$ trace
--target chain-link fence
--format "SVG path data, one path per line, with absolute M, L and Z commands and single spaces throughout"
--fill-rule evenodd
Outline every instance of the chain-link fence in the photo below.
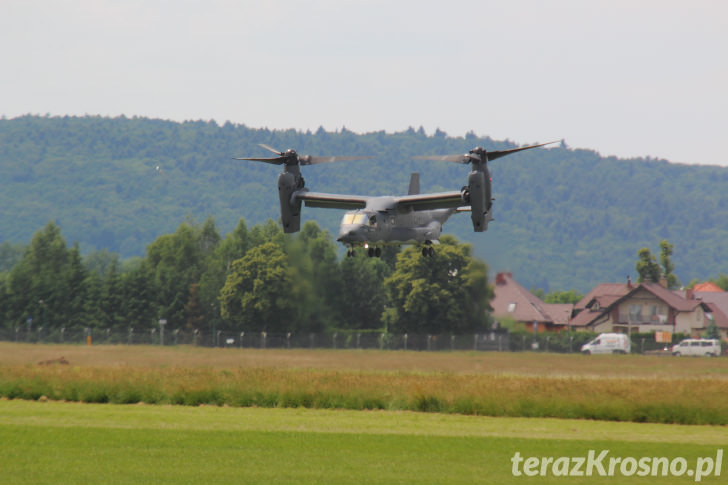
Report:
M 284 333 L 232 331 L 228 330 L 206 331 L 156 328 L 146 329 L 130 328 L 122 331 L 110 329 L 57 329 L 47 330 L 42 327 L 18 327 L 11 329 L 0 329 L 0 340 L 29 343 L 126 345 L 187 345 L 211 347 L 301 349 L 370 349 L 393 350 L 444 351 L 466 350 L 483 351 L 508 351 L 510 346 L 509 332 L 503 330 L 477 334 L 455 335 L 396 334 L 366 331 L 359 332 L 299 333 L 290 332 Z
M 185 345 L 208 347 L 235 348 L 318 349 L 359 349 L 437 351 L 531 351 L 565 353 L 579 353 L 582 345 L 596 337 L 595 333 L 582 332 L 538 333 L 519 331 L 513 332 L 503 329 L 482 333 L 470 334 L 397 334 L 368 331 L 347 331 L 316 333 L 296 333 L 250 332 L 226 330 L 207 331 L 157 328 L 104 329 L 64 328 L 47 330 L 42 327 L 19 326 L 14 328 L 0 328 L 0 341 L 59 344 L 143 345 L 162 345 L 166 346 Z M 656 342 L 653 334 L 633 334 L 632 339 L 632 353 L 650 353 L 663 350 L 671 344 Z M 687 337 L 677 333 L 673 338 L 673 344 Z

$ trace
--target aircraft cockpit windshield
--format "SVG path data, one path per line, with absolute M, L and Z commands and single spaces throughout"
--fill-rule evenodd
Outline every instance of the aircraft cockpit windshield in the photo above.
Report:
M 367 215 L 363 213 L 346 213 L 342 220 L 342 225 L 366 225 L 368 221 Z

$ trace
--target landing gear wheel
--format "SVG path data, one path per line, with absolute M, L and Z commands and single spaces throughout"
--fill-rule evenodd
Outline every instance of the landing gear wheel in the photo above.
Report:
M 376 249 L 375 247 L 375 257 L 380 258 L 382 253 L 382 252 L 381 248 L 377 247 Z
M 430 246 L 430 247 L 426 249 L 428 249 L 428 256 L 430 257 L 434 257 L 435 253 L 435 252 L 434 248 Z
M 368 251 L 368 257 L 372 258 L 375 254 L 375 252 L 374 248 L 369 248 Z
M 427 247 L 423 247 L 422 250 L 422 255 L 423 257 L 427 257 L 429 254 L 428 248 Z

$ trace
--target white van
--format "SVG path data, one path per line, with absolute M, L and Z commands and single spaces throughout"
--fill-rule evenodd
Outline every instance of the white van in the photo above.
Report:
M 581 352 L 586 355 L 595 354 L 629 354 L 631 351 L 631 342 L 629 338 L 626 334 L 612 333 L 602 333 L 595 339 L 585 344 L 581 348 Z
M 686 339 L 672 347 L 672 354 L 676 356 L 705 356 L 712 357 L 721 355 L 721 346 L 719 340 L 715 339 Z

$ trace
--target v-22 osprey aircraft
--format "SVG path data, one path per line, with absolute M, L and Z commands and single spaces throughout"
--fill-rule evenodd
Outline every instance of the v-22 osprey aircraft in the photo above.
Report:
M 309 207 L 348 209 L 342 220 L 337 240 L 348 248 L 347 256 L 355 256 L 355 247 L 364 247 L 369 257 L 381 257 L 381 247 L 390 244 L 416 244 L 422 246 L 422 255 L 432 257 L 435 253 L 432 244 L 438 244 L 443 225 L 455 212 L 471 212 L 471 218 L 475 232 L 484 232 L 492 219 L 493 201 L 491 194 L 491 178 L 487 163 L 500 157 L 554 143 L 550 142 L 507 150 L 487 151 L 481 147 L 477 147 L 462 155 L 419 156 L 414 159 L 451 162 L 472 165 L 467 184 L 458 191 L 420 194 L 418 173 L 411 174 L 408 194 L 401 196 L 366 196 L 313 192 L 306 188 L 300 166 L 369 158 L 353 156 L 339 157 L 317 157 L 300 155 L 293 149 L 282 152 L 264 144 L 259 145 L 277 156 L 270 158 L 234 158 L 238 160 L 247 160 L 282 165 L 283 171 L 278 177 L 278 188 L 283 229 L 285 233 L 299 232 L 302 203 Z

